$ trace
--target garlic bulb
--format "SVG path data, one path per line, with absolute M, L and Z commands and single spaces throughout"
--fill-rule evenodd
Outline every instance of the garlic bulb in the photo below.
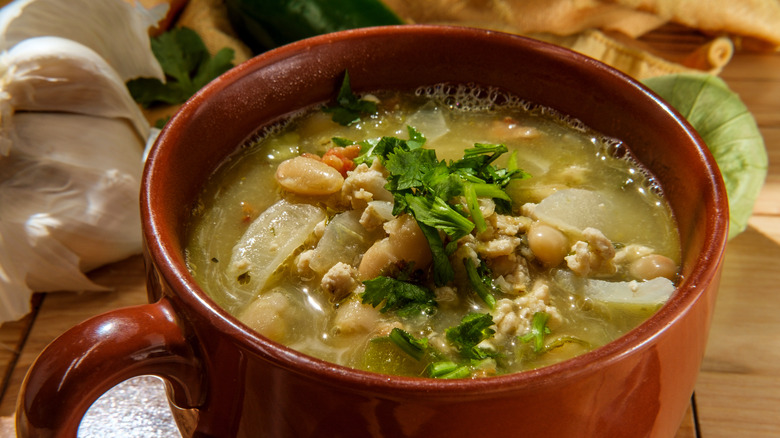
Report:
M 106 288 L 92 282 L 83 272 L 140 253 L 142 247 L 139 199 L 144 147 L 150 135 L 150 126 L 125 87 L 125 80 L 137 75 L 162 76 L 161 68 L 152 54 L 146 30 L 151 22 L 149 13 L 119 0 L 18 0 L 0 10 L 0 148 L 0 323 L 20 318 L 29 311 L 30 297 L 34 291 L 77 290 L 102 290 Z
M 0 71 L 3 75 L 0 83 L 3 93 L 0 97 L 0 113 L 3 125 L 7 125 L 14 111 L 46 111 L 69 112 L 106 117 L 126 118 L 133 124 L 139 136 L 145 139 L 149 133 L 149 125 L 140 109 L 129 94 L 123 81 L 107 62 L 94 51 L 74 41 L 57 37 L 36 37 L 22 41 L 0 58 Z M 8 130 L 2 129 L 4 138 Z M 0 150 L 4 149 L 0 142 Z
M 117 72 L 124 82 L 135 77 L 152 77 L 163 80 L 164 76 L 161 68 L 150 49 L 148 29 L 155 26 L 165 15 L 169 5 L 162 4 L 150 10 L 146 10 L 139 4 L 133 5 L 123 0 L 17 0 L 0 9 L 0 50 L 7 50 L 26 39 L 39 36 L 56 36 L 77 42 L 92 49 L 108 62 Z

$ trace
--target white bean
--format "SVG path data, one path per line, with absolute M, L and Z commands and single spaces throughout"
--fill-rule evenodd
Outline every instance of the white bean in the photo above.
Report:
M 568 240 L 562 232 L 551 226 L 539 223 L 535 223 L 530 229 L 527 234 L 529 247 L 537 259 L 543 264 L 548 267 L 553 267 L 560 264 L 568 252 Z
M 403 215 L 385 224 L 388 232 L 388 237 L 378 241 L 371 246 L 362 257 L 358 270 L 362 279 L 371 279 L 381 274 L 383 270 L 395 263 L 402 261 L 413 262 L 415 268 L 423 269 L 431 263 L 432 255 L 427 241 L 415 219 L 409 215 Z
M 340 191 L 344 181 L 344 179 L 338 170 L 316 159 L 303 156 L 299 156 L 279 163 L 275 176 L 278 183 L 286 190 L 297 194 L 314 196 L 321 195 L 329 195 Z
M 677 266 L 675 262 L 669 258 L 658 254 L 651 254 L 642 257 L 632 262 L 629 268 L 629 273 L 635 278 L 639 280 L 648 280 L 659 277 L 663 277 L 671 280 L 675 277 L 677 270 Z

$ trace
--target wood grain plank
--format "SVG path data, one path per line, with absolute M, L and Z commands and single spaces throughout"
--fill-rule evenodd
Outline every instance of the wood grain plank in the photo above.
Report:
M 761 132 L 767 149 L 769 164 L 767 178 L 754 207 L 753 215 L 780 215 L 780 126 L 776 127 L 762 127 Z M 778 96 L 778 106 L 780 106 L 780 96 Z
M 780 317 L 780 301 L 778 297 L 780 293 L 780 217 L 766 216 L 753 216 L 748 229 L 730 242 L 726 252 L 720 287 L 712 323 L 708 345 L 702 367 L 702 371 L 766 375 L 773 375 L 780 379 Z M 699 398 L 706 399 L 708 394 L 703 392 Z
M 701 438 L 777 438 L 780 434 L 780 421 L 777 416 L 780 411 L 780 379 L 776 376 L 767 376 L 721 372 L 703 372 L 699 377 L 696 389 L 697 395 L 697 410 L 700 422 Z
M 693 401 L 691 405 L 687 411 L 680 427 L 675 436 L 675 438 L 697 438 L 697 427 L 696 420 L 694 414 Z
M 29 314 L 17 321 L 9 322 L 0 325 L 0 401 L 8 390 L 13 370 L 15 367 L 24 344 L 33 325 L 42 301 L 42 294 L 35 294 L 31 300 L 31 311 Z
M 96 283 L 109 286 L 113 289 L 108 292 L 92 292 L 86 293 L 60 292 L 46 294 L 27 341 L 22 349 L 15 367 L 10 375 L 7 390 L 0 400 L 0 416 L 11 416 L 15 409 L 16 399 L 24 376 L 35 359 L 51 341 L 71 327 L 95 315 L 117 308 L 146 303 L 145 277 L 142 257 L 135 256 L 121 262 L 110 265 L 92 272 L 89 276 Z

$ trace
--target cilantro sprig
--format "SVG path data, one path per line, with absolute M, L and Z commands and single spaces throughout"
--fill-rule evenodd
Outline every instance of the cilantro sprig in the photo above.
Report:
M 460 355 L 467 359 L 482 360 L 491 357 L 495 357 L 496 353 L 478 346 L 481 342 L 492 337 L 495 332 L 491 327 L 494 323 L 492 317 L 489 313 L 470 313 L 463 317 L 459 325 L 446 330 L 445 335 L 448 341 L 456 348 Z
M 517 167 L 513 155 L 507 168 L 499 168 L 493 164 L 500 156 L 508 151 L 507 146 L 477 143 L 472 148 L 465 150 L 462 159 L 448 162 L 437 158 L 435 150 L 423 148 L 427 139 L 413 127 L 407 126 L 408 140 L 387 136 L 375 141 L 360 142 L 361 154 L 354 162 L 370 164 L 378 158 L 388 171 L 388 183 L 386 187 L 394 196 L 393 215 L 408 213 L 413 215 L 427 239 L 433 255 L 434 282 L 438 287 L 454 280 L 454 270 L 450 263 L 449 257 L 456 248 L 455 242 L 473 231 L 484 231 L 486 226 L 485 220 L 479 208 L 479 197 L 487 197 L 508 205 L 511 200 L 504 190 L 511 180 L 525 178 L 529 175 Z M 342 138 L 333 138 L 334 143 L 342 146 L 354 143 Z M 466 209 L 457 200 L 460 196 L 466 199 Z M 441 238 L 439 231 L 446 235 L 446 239 Z M 484 299 L 488 296 L 479 294 Z
M 220 50 L 212 57 L 199 35 L 192 29 L 182 27 L 171 30 L 151 39 L 151 50 L 160 64 L 167 80 L 163 82 L 155 78 L 137 78 L 127 82 L 128 89 L 133 99 L 145 107 L 149 107 L 159 103 L 166 104 L 178 104 L 184 102 L 209 82 L 233 67 L 232 60 L 234 56 L 234 50 L 226 47 Z
M 344 77 L 334 105 L 324 108 L 325 112 L 332 113 L 332 120 L 344 126 L 348 126 L 360 120 L 362 116 L 372 114 L 377 112 L 377 107 L 376 102 L 360 98 L 352 92 L 350 80 L 348 71 L 345 71 Z
M 492 337 L 495 332 L 491 327 L 494 323 L 490 314 L 471 313 L 465 316 L 457 326 L 448 328 L 445 332 L 446 339 L 456 350 L 460 358 L 448 358 L 430 345 L 427 338 L 417 338 L 400 328 L 394 328 L 386 338 L 391 341 L 402 351 L 418 361 L 427 361 L 428 376 L 435 378 L 464 378 L 470 376 L 472 368 L 487 360 L 497 357 L 497 353 L 477 346 L 482 342 Z
M 433 314 L 437 306 L 434 293 L 430 289 L 408 282 L 384 276 L 379 276 L 373 279 L 364 281 L 365 289 L 362 295 L 362 303 L 371 305 L 378 308 L 382 314 L 391 311 L 402 317 L 413 317 L 421 314 L 426 315 Z
M 551 331 L 547 325 L 547 321 L 549 320 L 549 315 L 545 312 L 535 312 L 532 319 L 531 327 L 529 332 L 519 338 L 523 342 L 527 343 L 532 342 L 534 351 L 539 352 L 544 349 L 544 339 L 547 334 L 551 333 Z
M 468 279 L 475 292 L 487 305 L 491 309 L 495 309 L 496 300 L 492 293 L 497 288 L 494 284 L 487 266 L 483 262 L 477 267 L 470 258 L 466 258 L 463 261 Z

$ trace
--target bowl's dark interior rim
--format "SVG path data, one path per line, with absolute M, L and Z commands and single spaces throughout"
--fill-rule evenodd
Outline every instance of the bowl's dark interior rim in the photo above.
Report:
M 507 391 L 519 385 L 530 386 L 540 385 L 552 377 L 569 379 L 644 348 L 678 319 L 697 301 L 719 265 L 726 242 L 727 215 L 715 215 L 709 218 L 701 260 L 683 281 L 675 294 L 654 316 L 616 341 L 587 353 L 560 363 L 529 371 L 481 379 L 449 380 L 389 376 L 356 370 L 316 359 L 266 339 L 245 326 L 214 303 L 186 272 L 181 249 L 159 224 L 154 209 L 149 206 L 155 202 L 150 190 L 159 153 L 156 145 L 150 153 L 144 173 L 142 195 L 144 236 L 149 245 L 148 251 L 164 279 L 170 284 L 184 285 L 176 299 L 191 307 L 217 330 L 236 338 L 235 342 L 278 365 L 314 379 L 326 380 L 333 386 L 349 385 L 392 392 L 414 392 L 445 396 L 452 393 L 482 397 Z M 182 107 L 169 124 L 176 122 L 182 123 L 194 112 L 208 90 L 227 80 L 245 75 L 255 64 L 283 58 L 314 45 L 369 35 L 373 37 L 408 32 L 438 35 L 481 36 L 492 34 L 496 37 L 515 41 L 551 56 L 573 59 L 587 68 L 601 70 L 600 74 L 618 77 L 638 94 L 653 101 L 680 124 L 703 158 L 708 177 L 715 182 L 711 196 L 719 211 L 727 211 L 725 191 L 717 166 L 697 134 L 674 109 L 636 81 L 592 59 L 555 46 L 517 36 L 476 29 L 446 26 L 405 25 L 351 30 L 312 38 L 287 45 L 260 55 L 226 73 L 223 78 L 208 85 Z M 159 138 L 168 135 L 166 126 Z

